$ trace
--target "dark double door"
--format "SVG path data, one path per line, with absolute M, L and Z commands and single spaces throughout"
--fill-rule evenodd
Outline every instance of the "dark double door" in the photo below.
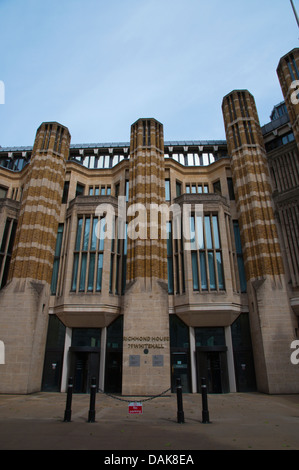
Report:
M 100 357 L 100 350 L 96 348 L 71 348 L 71 359 L 70 376 L 73 377 L 73 389 L 74 393 L 89 393 L 90 389 L 91 380 L 94 376 L 96 378 L 97 388 L 98 386 L 99 375 Z
M 202 348 L 197 348 L 197 374 L 198 390 L 201 391 L 201 379 L 202 377 L 206 378 L 208 393 L 225 393 L 229 392 L 229 385 L 227 363 L 227 347 L 204 347 Z
M 91 379 L 96 376 L 97 389 L 99 386 L 100 362 L 100 349 L 94 348 L 70 348 L 71 358 L 70 377 L 73 377 L 73 389 L 74 393 L 89 393 L 90 389 Z M 105 392 L 121 393 L 122 373 L 122 351 L 112 351 L 108 350 L 106 358 L 105 387 Z
M 197 379 L 198 391 L 201 392 L 201 379 L 202 377 L 206 378 L 208 393 L 225 393 L 229 392 L 229 384 L 227 362 L 227 346 L 214 347 L 198 347 L 196 351 L 197 375 Z M 183 392 L 191 393 L 190 361 L 189 358 L 189 353 L 186 351 L 172 351 L 171 357 L 172 379 L 172 391 L 176 391 L 176 379 L 180 377 L 182 386 Z

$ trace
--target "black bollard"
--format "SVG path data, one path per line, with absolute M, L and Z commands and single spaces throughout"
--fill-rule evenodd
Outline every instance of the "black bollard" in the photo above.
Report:
M 72 402 L 73 386 L 73 380 L 70 376 L 68 383 L 67 398 L 66 403 L 66 407 L 64 417 L 64 422 L 70 422 L 71 420 L 71 412 L 72 414 L 71 407 Z
M 90 407 L 89 411 L 88 422 L 93 423 L 95 422 L 95 416 L 96 412 L 95 409 L 96 391 L 96 379 L 94 376 L 91 380 L 90 393 Z
M 206 378 L 202 378 L 201 381 L 202 402 L 202 423 L 210 423 L 209 419 L 208 402 L 207 395 L 207 391 Z
M 176 379 L 177 389 L 177 422 L 180 423 L 184 423 L 184 414 L 183 407 L 182 392 L 181 379 L 179 378 Z

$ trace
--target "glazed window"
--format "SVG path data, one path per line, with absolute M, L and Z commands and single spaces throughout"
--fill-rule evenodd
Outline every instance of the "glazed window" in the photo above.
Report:
M 85 186 L 79 183 L 77 183 L 76 190 L 76 197 L 82 195 L 84 195 L 85 187 Z
M 1 243 L 0 250 L 0 288 L 3 288 L 6 284 L 8 276 L 9 269 L 11 258 L 13 246 L 17 225 L 17 221 L 13 219 L 8 218 L 6 221 Z
M 125 190 L 126 202 L 130 201 L 129 200 L 129 180 L 126 180 L 125 183 Z
M 235 196 L 233 182 L 232 178 L 228 177 L 227 180 L 228 189 L 229 195 L 230 200 L 235 200 Z
M 209 191 L 209 189 L 208 184 L 204 184 L 198 183 L 199 184 L 193 183 L 185 185 L 185 190 L 187 194 L 193 193 L 191 194 L 199 194 L 208 193 Z
M 99 219 L 96 217 L 90 215 L 78 218 L 75 246 L 74 255 L 73 271 L 71 291 L 75 292 L 97 292 L 101 291 L 102 287 L 103 259 L 104 255 L 104 242 L 106 221 L 105 217 Z
M 180 182 L 178 181 L 176 181 L 176 195 L 177 197 L 181 195 L 181 190 L 182 186 Z
M 173 260 L 172 239 L 172 222 L 170 221 L 168 222 L 167 223 L 167 260 L 168 280 L 168 293 L 173 295 L 174 291 L 173 270 Z
M 123 251 L 122 270 L 122 295 L 125 293 L 126 281 L 127 260 L 127 224 L 126 222 L 125 229 L 125 238 L 123 242 Z
M 0 186 L 0 198 L 6 198 L 7 196 L 8 189 L 2 186 Z
M 56 244 L 54 258 L 53 270 L 52 274 L 51 289 L 51 295 L 55 295 L 56 293 L 58 278 L 59 269 L 61 253 L 63 234 L 64 226 L 63 224 L 59 224 L 57 236 L 56 240 Z
M 240 233 L 239 224 L 237 220 L 234 220 L 233 223 L 235 242 L 237 258 L 237 262 L 239 275 L 240 289 L 241 293 L 246 292 L 247 288 L 244 263 L 242 250 Z
M 221 185 L 220 180 L 218 180 L 214 182 L 213 185 L 213 189 L 214 193 L 221 194 Z
M 224 281 L 222 255 L 218 222 L 218 215 L 207 214 L 203 216 L 196 216 L 192 215 L 190 219 L 191 239 L 191 259 L 192 269 L 193 291 L 217 291 L 224 290 Z
M 171 180 L 167 179 L 165 181 L 165 199 L 166 201 L 170 201 L 170 181 Z
M 66 204 L 68 200 L 69 188 L 70 183 L 69 181 L 65 181 L 64 186 L 62 198 L 62 204 Z
M 167 222 L 167 261 L 168 283 L 168 294 L 180 294 L 185 292 L 185 283 L 184 260 L 183 240 L 180 236 L 179 238 L 174 235 L 175 233 L 179 233 L 179 228 L 176 224 L 181 223 L 175 219 Z
M 126 281 L 127 250 L 127 226 L 126 222 L 120 229 L 119 224 L 119 219 L 117 217 L 113 223 L 113 236 L 111 242 L 110 274 L 109 287 L 109 293 L 117 295 L 121 294 L 123 295 L 125 291 Z M 117 233 L 119 229 L 124 230 L 124 234 Z
M 90 186 L 89 189 L 89 195 L 92 196 L 94 195 L 97 196 L 99 195 L 99 186 Z

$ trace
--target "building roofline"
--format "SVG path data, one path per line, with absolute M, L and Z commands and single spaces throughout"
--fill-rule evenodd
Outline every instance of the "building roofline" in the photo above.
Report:
M 247 89 L 235 89 L 231 91 L 224 96 L 222 101 L 222 105 L 223 107 L 224 100 L 229 96 L 237 92 L 244 92 L 248 93 L 253 97 L 252 93 Z
M 167 147 L 172 146 L 226 146 L 227 144 L 226 140 L 196 140 L 192 141 L 165 141 L 163 145 Z M 70 144 L 70 150 L 75 149 L 80 149 L 111 148 L 130 148 L 130 142 L 113 142 L 109 143 L 97 143 L 75 144 Z M 27 152 L 33 150 L 33 146 L 18 146 L 14 147 L 0 147 L 0 152 Z
M 288 52 L 280 58 L 278 64 L 277 69 L 277 71 L 282 61 L 283 60 L 291 54 L 295 52 L 295 51 L 299 51 L 299 48 L 297 47 L 294 48 L 290 51 Z

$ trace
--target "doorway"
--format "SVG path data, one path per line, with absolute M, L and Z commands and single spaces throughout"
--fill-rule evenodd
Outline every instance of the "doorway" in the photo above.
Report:
M 177 378 L 181 378 L 182 391 L 185 393 L 190 393 L 190 373 L 189 356 L 188 352 L 179 351 L 177 352 L 171 351 L 171 378 L 172 392 L 176 391 L 176 382 Z
M 251 339 L 249 315 L 247 313 L 243 313 L 234 322 L 231 327 L 233 347 L 235 371 L 237 391 L 240 392 L 249 392 L 256 391 L 256 381 L 252 345 Z
M 66 328 L 58 318 L 56 315 L 52 314 L 49 317 L 48 329 L 43 372 L 42 387 L 42 391 L 53 392 L 59 392 L 61 388 L 61 381 L 63 365 L 65 334 Z
M 256 385 L 254 365 L 252 354 L 252 352 L 244 350 L 244 351 L 239 350 L 234 353 L 234 358 L 236 379 L 237 391 L 240 392 L 249 392 L 256 391 Z
M 229 391 L 228 371 L 227 366 L 226 347 L 206 347 L 201 348 L 197 348 L 196 355 L 197 353 L 197 374 L 198 390 L 201 391 L 201 378 L 205 376 L 207 385 L 208 393 L 228 393 Z
M 63 359 L 63 352 L 57 351 L 46 351 L 45 355 L 43 376 L 42 383 L 42 391 L 53 392 L 59 392 L 61 385 L 61 379 Z
M 182 390 L 185 393 L 191 393 L 191 378 L 190 355 L 189 332 L 189 327 L 175 314 L 169 316 L 170 340 L 171 362 L 171 384 L 172 392 L 176 392 L 176 382 L 177 378 L 181 378 Z
M 107 350 L 106 355 L 106 359 L 105 382 L 105 392 L 114 393 L 121 393 L 122 385 L 122 351 Z
M 114 393 L 121 393 L 122 389 L 122 374 L 123 330 L 123 315 L 120 315 L 116 320 L 107 327 L 106 355 L 105 372 L 105 392 Z
M 99 373 L 100 355 L 100 351 L 96 348 L 89 348 L 93 350 L 86 350 L 86 348 L 70 348 L 71 356 L 71 361 L 70 376 L 73 377 L 73 389 L 74 393 L 90 393 L 90 386 L 92 377 L 95 377 L 97 386 L 98 388 Z

